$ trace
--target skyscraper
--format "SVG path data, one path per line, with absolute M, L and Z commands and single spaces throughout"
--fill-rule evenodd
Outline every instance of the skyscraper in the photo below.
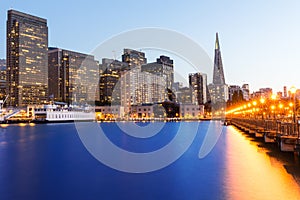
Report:
M 202 105 L 206 103 L 207 101 L 207 94 L 206 96 L 207 90 L 206 92 L 207 84 L 207 76 L 206 74 L 198 73 L 192 73 L 194 74 L 189 74 L 189 84 L 191 88 L 192 98 L 192 103 L 198 105 Z
M 159 83 L 164 89 L 165 87 L 165 91 L 163 95 L 165 96 L 162 100 L 168 99 L 168 90 L 171 92 L 174 81 L 174 69 L 173 60 L 169 58 L 171 57 L 163 56 L 163 55 L 158 58 L 157 58 L 156 62 L 146 64 L 142 65 L 141 70 L 143 72 L 148 72 L 159 77 L 164 81 L 160 83 Z M 161 91 L 153 91 L 153 95 L 159 95 L 155 93 L 161 93 Z
M 225 80 L 223 66 L 219 42 L 218 33 L 216 33 L 215 50 L 214 66 L 213 73 L 213 83 L 208 86 L 212 103 L 222 103 L 227 101 L 228 99 L 228 86 L 226 85 Z
M 120 76 L 128 70 L 128 63 L 126 62 L 119 61 L 117 60 L 104 58 L 103 60 L 102 58 L 102 65 L 103 71 L 100 75 L 99 87 L 100 89 L 100 104 L 103 105 L 120 105 L 121 103 L 121 93 L 120 89 L 121 85 Z
M 122 56 L 122 62 L 124 62 L 128 63 L 129 66 L 135 67 L 140 66 L 147 63 L 147 59 L 145 57 L 145 53 L 131 49 L 124 49 L 124 52 Z
M 122 57 L 122 62 L 128 63 L 129 69 L 125 71 L 122 75 L 121 80 L 121 98 L 122 100 L 121 105 L 125 107 L 125 111 L 127 114 L 130 110 L 131 105 L 140 103 L 142 102 L 142 98 L 145 98 L 147 94 L 143 94 L 143 77 L 141 74 L 141 65 L 146 64 L 147 60 L 145 56 L 145 53 L 138 51 L 130 49 L 124 49 L 124 51 Z
M 48 96 L 47 92 L 48 82 L 48 58 L 47 54 L 48 46 L 48 33 L 47 20 L 45 19 L 34 16 L 13 10 L 8 10 L 7 27 L 7 93 L 9 96 L 7 103 L 11 106 L 24 106 L 30 104 L 41 104 L 46 102 Z
M 0 59 L 0 100 L 4 100 L 4 99 L 6 96 L 6 60 L 4 59 Z
M 213 77 L 213 84 L 218 84 L 222 85 L 225 84 L 225 80 L 223 67 L 221 54 L 219 42 L 218 33 L 216 33 L 215 50 L 214 64 Z
M 50 46 L 48 54 L 49 68 L 48 66 L 49 74 L 49 95 L 53 100 L 65 102 L 69 104 L 75 102 L 81 102 L 88 101 L 99 100 L 99 96 L 95 93 L 98 87 L 98 83 L 95 81 L 99 79 L 99 66 L 98 62 L 94 58 L 94 56 L 72 51 L 58 48 L 51 48 Z

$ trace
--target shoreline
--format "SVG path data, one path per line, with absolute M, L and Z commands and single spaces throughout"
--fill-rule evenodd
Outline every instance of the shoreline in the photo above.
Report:
M 185 122 L 204 121 L 219 120 L 221 121 L 223 119 L 200 118 L 202 119 L 164 119 L 156 120 L 151 119 L 142 120 L 144 119 L 128 120 L 68 120 L 52 121 L 48 121 L 28 120 L 13 120 L 1 121 L 0 123 L 1 125 L 18 124 L 61 124 L 66 123 L 85 122 L 92 122 L 103 123 L 122 122 L 140 122 L 144 123 L 151 122 Z

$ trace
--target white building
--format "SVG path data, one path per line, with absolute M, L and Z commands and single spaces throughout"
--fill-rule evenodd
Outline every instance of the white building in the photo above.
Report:
M 180 104 L 180 117 L 183 119 L 198 119 L 204 116 L 204 105 L 187 104 Z
M 96 116 L 97 120 L 106 119 L 123 119 L 125 115 L 124 108 L 123 106 L 117 105 L 113 105 L 111 106 L 96 106 L 95 108 Z

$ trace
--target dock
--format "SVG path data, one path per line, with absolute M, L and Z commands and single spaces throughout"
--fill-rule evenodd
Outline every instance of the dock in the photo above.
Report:
M 266 143 L 273 143 L 277 145 L 281 152 L 294 152 L 294 154 L 300 156 L 300 150 L 299 127 L 300 127 L 298 123 L 288 122 L 276 120 L 251 119 L 244 118 L 229 118 L 225 120 L 227 125 L 232 125 L 249 135 L 257 139 L 261 139 Z

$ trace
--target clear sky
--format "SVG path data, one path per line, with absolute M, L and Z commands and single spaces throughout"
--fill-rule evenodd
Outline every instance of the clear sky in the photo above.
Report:
M 256 0 L 248 1 L 226 0 L 210 0 L 180 1 L 162 0 L 140 1 L 130 0 L 124 1 L 110 0 L 106 1 L 92 0 L 81 1 L 71 0 L 53 0 L 49 1 L 35 0 L 0 0 L 0 58 L 5 58 L 6 54 L 6 46 L 5 48 L 7 10 L 11 8 L 48 19 L 49 35 L 49 46 L 55 46 L 85 53 L 89 53 L 99 44 L 114 35 L 128 30 L 145 27 L 157 27 L 171 29 L 186 35 L 195 41 L 213 58 L 214 54 L 214 48 L 215 32 L 219 32 L 219 36 L 226 82 L 230 84 L 238 84 L 249 83 L 251 91 L 264 87 L 271 87 L 276 91 L 280 91 L 285 84 L 288 88 L 293 85 L 300 88 L 300 36 L 300 0 Z M 211 80 L 213 75 L 205 71 Z

